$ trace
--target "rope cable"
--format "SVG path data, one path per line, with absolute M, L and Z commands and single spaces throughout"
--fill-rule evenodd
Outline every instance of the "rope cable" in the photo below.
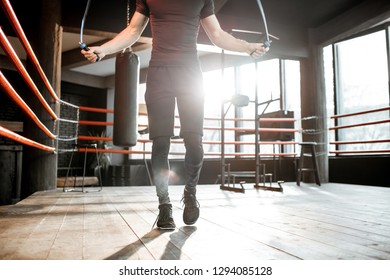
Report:
M 87 4 L 85 9 L 83 17 L 81 21 L 80 34 L 80 45 L 84 42 L 83 40 L 83 36 L 85 23 L 86 17 L 87 17 L 90 5 L 91 0 L 87 0 Z
M 80 48 L 86 50 L 84 51 L 89 51 L 89 49 L 87 45 L 83 41 L 83 35 L 84 31 L 85 21 L 87 17 L 91 1 L 92 0 L 87 0 L 87 4 L 85 9 L 84 14 L 81 21 L 80 34 L 80 43 L 79 41 Z M 100 58 L 95 52 L 96 58 L 97 56 L 96 61 L 97 62 L 101 60 L 101 56 Z
M 265 48 L 269 48 L 272 42 L 269 37 L 268 26 L 267 28 L 267 23 L 264 10 L 262 4 L 260 0 L 256 0 L 261 14 L 264 25 L 265 31 L 265 37 L 266 37 L 263 43 Z

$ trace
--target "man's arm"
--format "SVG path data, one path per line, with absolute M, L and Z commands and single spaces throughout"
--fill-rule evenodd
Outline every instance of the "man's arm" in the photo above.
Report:
M 131 20 L 129 25 L 116 36 L 111 40 L 98 47 L 90 47 L 90 51 L 81 50 L 82 54 L 91 62 L 96 62 L 97 55 L 101 58 L 109 54 L 115 53 L 133 45 L 140 37 L 148 22 L 149 18 L 138 12 L 135 12 Z
M 223 49 L 231 51 L 240 52 L 246 53 L 254 58 L 258 58 L 262 56 L 262 55 L 269 50 L 262 45 L 264 44 L 256 43 L 249 43 L 243 40 L 238 39 L 223 30 L 220 25 L 218 20 L 214 14 L 201 20 L 201 23 L 206 33 L 213 44 Z

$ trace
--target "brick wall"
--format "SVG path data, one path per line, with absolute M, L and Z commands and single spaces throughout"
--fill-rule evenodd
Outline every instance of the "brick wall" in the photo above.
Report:
M 20 108 L 16 105 L 2 89 L 0 89 L 0 121 L 11 121 L 24 122 L 24 114 Z M 2 70 L 3 73 L 11 84 L 12 85 L 16 84 L 17 86 L 18 77 L 14 71 Z M 0 145 L 12 145 L 19 144 L 12 141 L 7 138 L 0 136 Z M 18 93 L 20 90 L 13 86 Z

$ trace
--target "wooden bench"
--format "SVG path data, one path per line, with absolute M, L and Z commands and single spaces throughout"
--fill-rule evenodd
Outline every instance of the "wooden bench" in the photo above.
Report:
M 100 171 L 100 166 L 97 148 L 97 143 L 91 144 L 74 144 L 74 149 L 70 152 L 72 152 L 67 170 L 66 177 L 57 177 L 57 187 L 62 187 L 64 192 L 71 191 L 76 191 L 75 187 L 81 187 L 81 191 L 85 193 L 84 187 L 89 186 L 100 185 L 98 191 L 102 191 L 102 183 Z M 90 176 L 85 176 L 86 172 L 86 162 L 88 149 L 95 149 L 96 159 L 97 159 L 98 171 L 100 180 L 96 176 L 88 177 Z M 78 151 L 79 147 L 85 149 L 84 154 L 84 164 L 82 168 L 83 172 L 83 176 L 70 176 L 68 172 L 72 169 L 80 169 L 80 167 L 72 167 L 72 163 L 74 152 Z

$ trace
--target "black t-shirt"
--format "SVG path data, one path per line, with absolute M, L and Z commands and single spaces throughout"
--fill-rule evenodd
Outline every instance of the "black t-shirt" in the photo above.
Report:
M 152 58 L 150 62 L 150 66 L 183 66 L 191 64 L 198 61 L 196 46 L 200 24 L 200 20 L 214 14 L 214 5 L 213 0 L 137 0 L 136 11 L 148 17 L 150 21 L 153 39 L 153 45 Z

